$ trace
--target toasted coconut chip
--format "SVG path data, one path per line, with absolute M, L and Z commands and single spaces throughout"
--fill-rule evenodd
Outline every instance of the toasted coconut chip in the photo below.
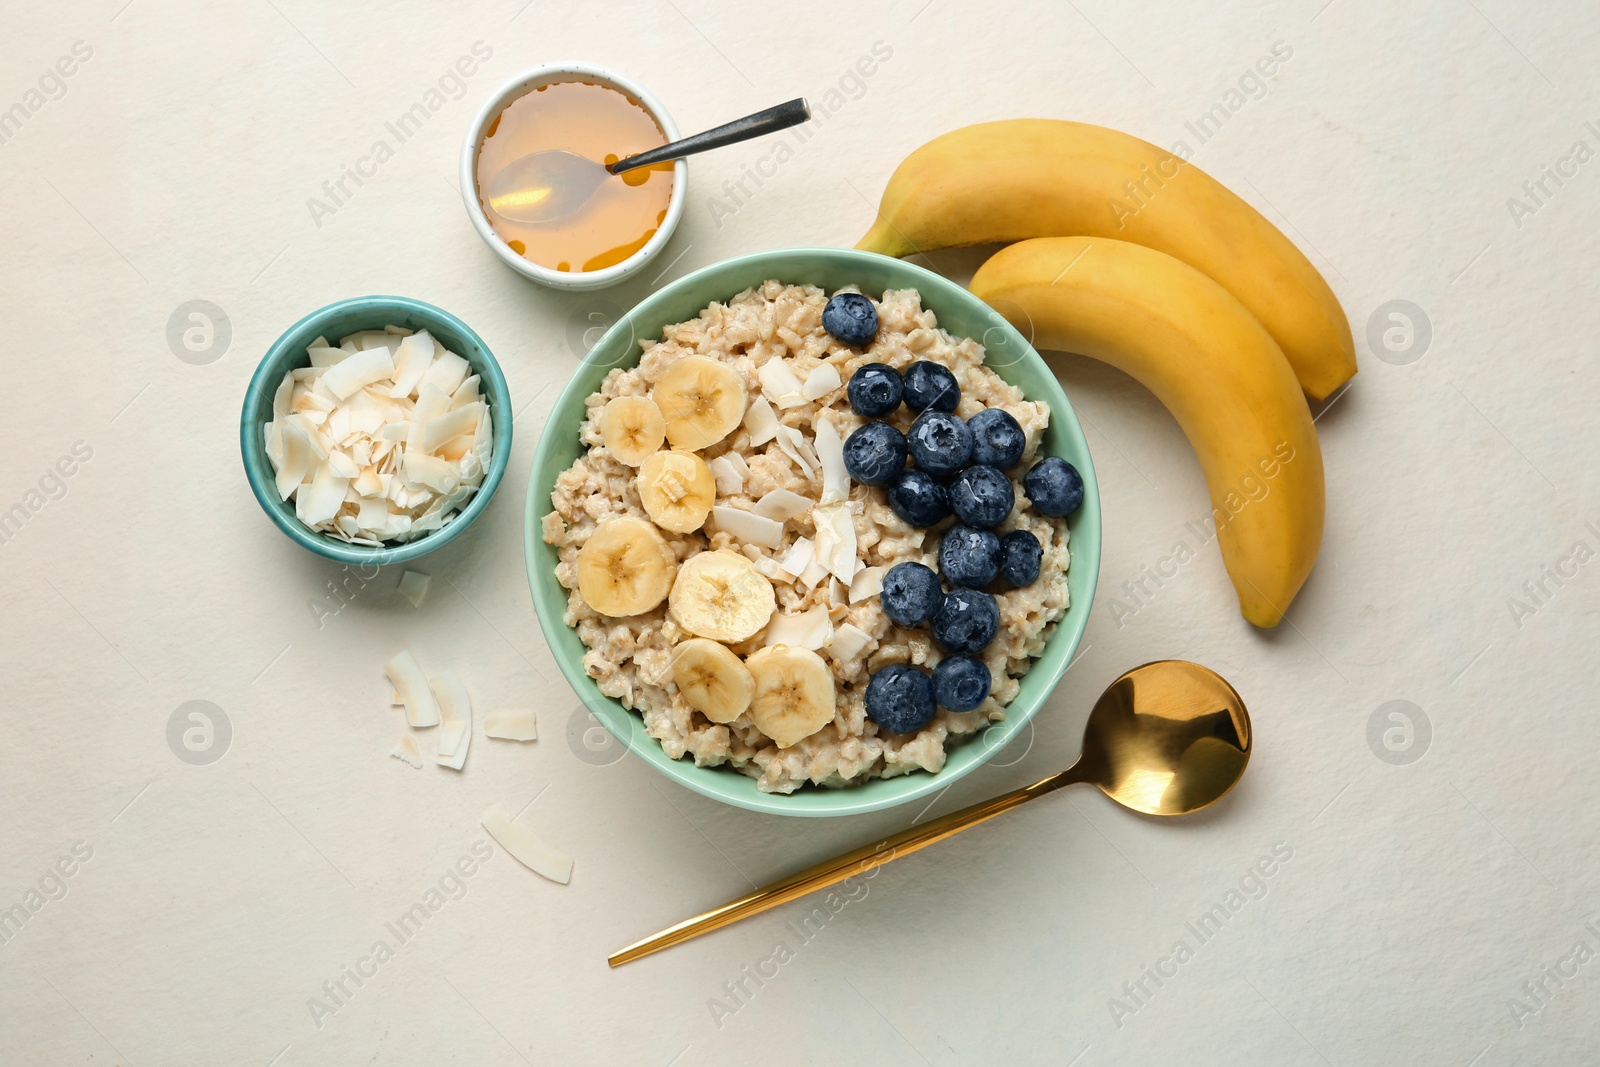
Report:
M 452 671 L 441 671 L 430 680 L 430 687 L 438 703 L 442 723 L 439 738 L 438 764 L 453 770 L 462 770 L 470 745 L 472 730 L 472 712 L 470 699 L 466 687 Z
M 334 347 L 313 345 L 307 349 L 312 368 L 325 369 L 331 367 L 353 355 L 343 349 Z
M 719 505 L 712 508 L 712 515 L 717 528 L 726 532 L 740 542 L 774 548 L 781 547 L 783 538 L 783 525 L 774 520 L 731 506 Z
M 384 669 L 406 708 L 409 725 L 414 728 L 423 728 L 438 725 L 440 720 L 439 709 L 422 669 L 409 651 L 403 650 L 384 664 Z
M 806 379 L 802 388 L 802 394 L 805 400 L 814 401 L 842 386 L 842 380 L 837 369 L 830 364 L 824 363 L 812 370 Z
M 849 505 L 835 504 L 824 507 L 820 506 L 813 510 L 813 519 L 817 527 L 818 558 L 832 575 L 847 585 L 853 580 L 858 564 L 856 534 Z
M 481 393 L 480 385 L 481 380 L 479 375 L 474 374 L 464 380 L 452 393 L 452 409 L 463 407 L 480 399 Z
M 830 576 L 827 567 L 822 563 L 820 558 L 813 558 L 801 574 L 798 579 L 808 590 L 813 588 L 820 582 Z
M 573 865 L 573 859 L 540 842 L 525 830 L 516 826 L 503 806 L 497 802 L 484 812 L 480 822 L 485 830 L 514 858 L 534 872 L 550 880 L 563 884 L 569 884 Z
M 823 486 L 819 503 L 825 504 L 841 503 L 848 498 L 850 479 L 843 458 L 843 441 L 831 420 L 821 419 L 817 422 L 815 438 L 816 451 L 822 471 Z
M 273 407 L 274 421 L 282 420 L 288 413 L 294 385 L 294 380 L 291 374 L 283 379 L 274 395 Z
M 862 653 L 874 642 L 870 635 L 853 624 L 846 622 L 837 626 L 833 632 L 831 643 L 828 647 L 831 655 L 843 666 L 848 666 L 854 663 Z
M 775 614 L 768 624 L 763 642 L 764 646 L 784 645 L 815 650 L 825 647 L 832 638 L 833 628 L 826 606 L 816 605 L 805 612 L 797 614 Z
M 336 475 L 330 466 L 323 466 L 319 470 L 308 491 L 302 490 L 297 496 L 297 504 L 303 504 L 300 514 L 301 520 L 312 527 L 336 517 L 343 503 L 350 480 Z
M 724 496 L 731 496 L 742 492 L 744 484 L 744 476 L 729 458 L 727 454 L 711 460 L 708 464 L 715 480 L 717 493 Z
M 431 420 L 423 427 L 421 435 L 421 449 L 427 452 L 435 452 L 446 442 L 470 430 L 475 431 L 478 421 L 480 404 L 475 402 L 462 407 L 451 408 L 445 413 Z
M 408 570 L 403 573 L 398 586 L 399 592 L 415 607 L 419 607 L 426 594 L 431 578 L 425 574 Z
M 815 557 L 815 546 L 812 539 L 801 537 L 792 545 L 778 566 L 786 575 L 786 580 L 795 580 L 805 573 Z
M 366 350 L 355 355 L 346 357 L 343 361 L 329 368 L 318 381 L 318 385 L 326 387 L 338 400 L 344 400 L 363 387 L 386 378 L 391 378 L 395 370 L 392 358 L 387 347 Z
M 414 739 L 411 735 L 407 734 L 401 737 L 394 750 L 390 752 L 391 757 L 400 759 L 414 768 L 421 768 L 423 764 L 422 756 Z
M 448 350 L 435 357 L 419 384 L 419 397 L 423 388 L 431 386 L 448 395 L 454 392 L 464 381 L 470 371 L 470 364 L 464 359 Z
M 764 495 L 753 507 L 753 512 L 781 523 L 804 514 L 811 509 L 813 501 L 804 496 L 782 488 L 775 488 Z
M 783 358 L 775 357 L 770 359 L 759 368 L 757 376 L 761 384 L 763 396 L 775 407 L 782 410 L 806 403 L 801 382 Z
M 849 585 L 849 600 L 852 605 L 880 593 L 886 568 L 881 566 L 873 566 L 860 568 L 852 578 Z
M 758 396 L 748 407 L 743 420 L 743 424 L 749 434 L 751 446 L 758 446 L 772 440 L 775 436 L 779 425 L 772 406 L 764 396 Z
M 806 459 L 805 452 L 809 451 L 801 431 L 785 425 L 779 425 L 776 429 L 776 440 L 779 447 L 802 471 L 807 478 L 812 477 L 815 471 L 815 459 Z
M 537 720 L 535 711 L 531 709 L 498 709 L 484 716 L 483 729 L 485 735 L 492 738 L 525 742 L 537 739 Z

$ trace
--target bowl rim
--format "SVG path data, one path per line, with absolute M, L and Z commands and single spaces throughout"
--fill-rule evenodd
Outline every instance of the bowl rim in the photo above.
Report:
M 674 162 L 673 181 L 666 217 L 643 247 L 620 263 L 592 272 L 563 272 L 537 264 L 513 251 L 492 228 L 477 196 L 476 163 L 479 144 L 488 125 L 511 101 L 539 86 L 579 77 L 599 81 L 632 97 L 652 115 L 669 143 L 680 138 L 678 128 L 660 101 L 642 86 L 611 68 L 581 61 L 556 61 L 523 70 L 498 86 L 478 110 L 464 135 L 458 163 L 460 192 L 473 228 L 500 260 L 525 277 L 556 289 L 587 290 L 613 285 L 636 273 L 653 259 L 671 239 L 685 211 L 687 192 L 687 161 L 681 158 Z
M 380 566 L 417 559 L 453 541 L 487 506 L 507 471 L 512 437 L 512 409 L 509 389 L 498 361 L 481 337 L 458 317 L 430 303 L 408 297 L 382 294 L 341 299 L 308 313 L 285 330 L 267 350 L 255 369 L 243 399 L 240 427 L 241 458 L 253 496 L 275 526 L 308 551 L 340 563 Z M 253 414 L 269 405 L 297 348 L 308 365 L 303 342 L 310 330 L 313 336 L 324 332 L 314 328 L 344 312 L 380 314 L 395 311 L 441 324 L 445 329 L 469 340 L 482 355 L 482 367 L 473 362 L 473 370 L 480 375 L 494 415 L 493 440 L 494 453 L 480 489 L 452 522 L 415 541 L 382 548 L 349 544 L 312 530 L 296 519 L 286 518 L 278 506 L 275 481 L 268 476 L 269 464 L 260 430 L 265 421 Z
M 1073 602 L 1030 671 L 1029 678 L 1050 658 L 1050 674 L 1031 706 L 985 728 L 959 747 L 980 746 L 986 751 L 955 766 L 950 761 L 937 773 L 917 772 L 836 789 L 801 786 L 810 796 L 804 807 L 791 803 L 796 795 L 733 791 L 723 784 L 729 775 L 754 785 L 754 780 L 728 767 L 698 767 L 690 760 L 672 760 L 658 741 L 646 734 L 640 716 L 600 693 L 579 662 L 559 649 L 556 630 L 576 634 L 564 621 L 568 595 L 549 593 L 538 579 L 540 551 L 551 550 L 542 540 L 542 519 L 549 511 L 549 493 L 558 470 L 542 485 L 541 478 L 560 439 L 559 418 L 567 410 L 581 417 L 585 399 L 594 389 L 581 371 L 573 374 L 547 416 L 530 472 L 526 501 L 524 551 L 535 611 L 555 662 L 584 707 L 620 743 L 665 776 L 702 795 L 752 811 L 796 817 L 826 817 L 883 811 L 942 790 L 985 763 L 1029 724 L 1069 666 L 1086 629 L 1099 574 L 1101 521 L 1098 486 L 1086 439 L 1059 381 L 1028 341 L 1005 320 L 965 288 L 916 264 L 854 249 L 795 247 L 737 256 L 695 271 L 648 295 L 617 320 L 591 351 L 600 351 L 626 331 L 626 343 L 654 335 L 673 318 L 656 321 L 657 310 L 723 272 L 739 272 L 808 285 L 790 262 L 797 257 L 820 257 L 860 263 L 863 268 L 900 273 L 906 281 L 889 287 L 917 287 L 926 308 L 966 300 L 990 315 L 992 324 L 981 336 L 1017 346 L 1018 358 L 1008 365 L 1032 361 L 1043 374 L 1045 401 L 1051 411 L 1053 428 L 1064 435 L 1083 462 L 1077 465 L 1085 484 L 1084 502 L 1072 518 L 1072 565 L 1086 590 Z M 638 361 L 636 351 L 596 367 L 631 367 Z M 732 299 L 738 288 L 712 299 Z M 983 738 L 998 736 L 992 747 Z

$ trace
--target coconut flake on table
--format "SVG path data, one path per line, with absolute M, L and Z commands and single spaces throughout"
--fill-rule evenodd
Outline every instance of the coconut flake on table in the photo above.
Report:
M 402 575 L 399 584 L 398 591 L 415 607 L 419 607 L 426 594 L 431 578 L 425 574 L 407 570 Z M 381 506 L 381 502 L 370 502 L 375 507 Z M 363 502 L 363 507 L 367 506 L 368 502 Z
M 524 742 L 537 740 L 537 724 L 536 713 L 531 709 L 498 709 L 487 714 L 484 719 L 483 728 L 485 735 L 491 738 Z
M 470 745 L 472 730 L 472 712 L 469 694 L 464 684 L 453 672 L 447 670 L 438 672 L 430 681 L 429 685 L 440 709 L 442 722 L 438 739 L 439 745 L 437 760 L 439 765 L 456 770 L 462 769 Z
M 439 709 L 421 666 L 408 650 L 402 650 L 384 664 L 384 669 L 406 709 L 409 725 L 414 728 L 432 727 L 439 724 Z
M 492 456 L 493 419 L 468 360 L 447 350 L 428 334 L 392 326 L 346 336 L 336 348 L 319 336 L 307 349 L 311 365 L 289 371 L 274 394 L 272 419 L 262 432 L 280 500 L 294 500 L 296 515 L 307 527 L 354 544 L 379 545 L 386 541 L 407 541 L 448 524 L 482 484 Z
M 569 883 L 573 866 L 572 859 L 539 841 L 521 827 L 516 826 L 502 804 L 496 803 L 486 810 L 480 820 L 483 827 L 511 856 L 536 873 L 550 880 L 563 884 Z
M 420 751 L 413 737 L 408 734 L 402 736 L 395 748 L 390 754 L 391 757 L 400 759 L 414 768 L 420 769 L 423 763 Z

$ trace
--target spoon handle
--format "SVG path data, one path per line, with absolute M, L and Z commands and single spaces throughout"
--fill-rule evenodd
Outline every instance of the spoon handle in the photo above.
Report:
M 626 157 L 606 167 L 610 173 L 615 174 L 729 145 L 797 125 L 810 119 L 809 105 L 803 97 L 792 100 L 660 147 Z
M 913 827 L 880 841 L 828 860 L 667 929 L 608 956 L 609 966 L 615 967 L 772 908 L 924 848 L 1075 780 L 1071 770 L 941 817 L 921 827 Z

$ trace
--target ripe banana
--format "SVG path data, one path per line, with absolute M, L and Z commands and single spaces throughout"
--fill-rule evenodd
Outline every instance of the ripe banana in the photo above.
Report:
M 754 680 L 754 694 L 748 709 L 752 722 L 781 748 L 788 748 L 826 726 L 835 718 L 835 687 L 832 673 L 823 659 L 813 650 L 777 645 L 760 649 L 749 657 L 746 664 Z
M 632 516 L 620 516 L 601 521 L 579 551 L 576 561 L 579 594 L 594 611 L 610 617 L 628 617 L 652 610 L 666 598 L 673 583 L 675 558 L 659 532 L 648 521 Z
M 1323 531 L 1325 494 L 1322 458 L 1307 404 L 1276 343 L 1242 304 L 1204 274 L 1170 256 L 1136 244 L 1091 237 L 1030 239 L 1001 249 L 972 278 L 971 289 L 1014 324 L 1039 347 L 1084 354 L 1119 367 L 1150 389 L 1173 414 L 1200 458 L 1212 502 L 1220 549 L 1246 619 L 1261 628 L 1277 625 L 1314 564 Z
M 673 646 L 671 661 L 673 679 L 685 701 L 715 723 L 732 723 L 749 707 L 756 686 L 750 671 L 735 653 L 720 643 L 702 638 L 691 638 Z
M 740 424 L 745 415 L 747 394 L 743 378 L 732 366 L 706 356 L 689 356 L 674 362 L 661 374 L 652 390 L 652 398 L 664 417 L 665 437 L 675 448 L 696 451 L 714 446 Z
M 603 444 L 620 463 L 637 468 L 661 446 L 665 432 L 665 423 L 660 410 L 652 400 L 645 396 L 618 396 L 608 402 L 601 411 L 600 428 Z
M 1044 118 L 983 123 L 954 130 L 918 148 L 896 169 L 885 189 L 876 223 L 855 247 L 894 256 L 955 246 L 1059 236 L 1095 236 L 1133 242 L 1171 255 L 1212 278 L 1254 314 L 1282 349 L 1305 393 L 1324 400 L 1357 372 L 1350 326 L 1332 290 L 1296 246 L 1251 206 L 1193 164 L 1130 135 L 1098 126 Z
M 639 467 L 636 484 L 644 510 L 661 529 L 679 533 L 687 533 L 701 528 L 715 501 L 716 491 L 715 480 L 706 462 L 694 453 L 678 450 L 662 450 L 649 455 Z
M 775 592 L 770 581 L 759 572 L 748 558 L 735 551 L 703 551 L 688 558 L 679 568 L 668 598 L 670 617 L 691 634 L 717 641 L 736 643 L 750 638 L 767 624 L 776 606 Z

